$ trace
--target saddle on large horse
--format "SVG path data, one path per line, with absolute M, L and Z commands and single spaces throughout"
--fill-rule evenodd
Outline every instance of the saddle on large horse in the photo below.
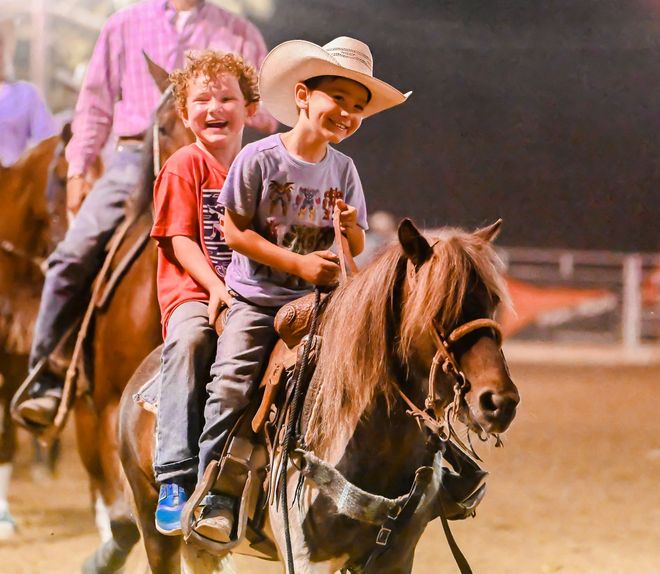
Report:
M 48 442 L 57 437 L 63 428 L 76 398 L 91 393 L 91 377 L 87 376 L 85 354 L 88 350 L 88 337 L 96 313 L 106 307 L 120 281 L 147 244 L 151 227 L 151 216 L 149 211 L 141 211 L 129 215 L 117 230 L 107 246 L 107 253 L 102 267 L 94 280 L 91 297 L 83 317 L 74 320 L 50 355 L 41 359 L 13 396 L 11 403 L 12 418 L 19 424 L 31 431 L 39 433 L 41 440 Z M 44 381 L 48 391 L 35 393 L 35 385 Z

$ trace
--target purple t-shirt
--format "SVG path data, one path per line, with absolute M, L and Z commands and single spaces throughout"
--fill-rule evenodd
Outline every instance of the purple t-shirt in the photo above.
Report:
M 253 230 L 280 247 L 302 254 L 330 248 L 334 241 L 332 217 L 335 201 L 340 198 L 358 210 L 358 225 L 364 229 L 368 228 L 363 190 L 355 165 L 349 157 L 329 146 L 326 156 L 319 163 L 308 163 L 291 156 L 283 144 L 278 133 L 244 147 L 232 164 L 218 202 L 237 214 L 251 218 Z M 246 256 L 234 251 L 225 278 L 227 286 L 252 303 L 263 306 L 280 306 L 304 295 L 313 289 L 313 285 L 300 278 L 253 261 Z
M 22 81 L 0 83 L 0 165 L 9 166 L 16 162 L 29 143 L 36 143 L 57 133 L 58 129 L 57 125 L 35 87 L 30 83 Z

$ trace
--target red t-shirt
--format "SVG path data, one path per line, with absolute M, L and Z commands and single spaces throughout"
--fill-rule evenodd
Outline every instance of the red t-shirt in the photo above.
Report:
M 179 235 L 190 237 L 198 243 L 217 274 L 222 278 L 231 259 L 231 251 L 225 242 L 221 228 L 224 209 L 216 203 L 227 174 L 227 169 L 216 160 L 212 155 L 194 143 L 182 148 L 173 154 L 164 165 L 154 185 L 154 224 L 150 235 L 159 242 L 157 277 L 157 289 L 164 335 L 170 315 L 179 304 L 191 300 L 208 301 L 208 292 L 162 248 L 159 240 Z

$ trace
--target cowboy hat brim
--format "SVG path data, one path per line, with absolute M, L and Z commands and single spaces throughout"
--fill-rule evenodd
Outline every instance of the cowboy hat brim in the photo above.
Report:
M 297 123 L 299 112 L 295 103 L 294 92 L 295 85 L 313 77 L 329 75 L 341 77 L 353 80 L 365 86 L 371 92 L 371 98 L 365 108 L 363 117 L 368 117 L 384 110 L 403 103 L 412 92 L 403 93 L 387 83 L 367 74 L 344 67 L 319 45 L 303 40 L 292 40 L 280 44 L 267 55 L 262 64 L 259 75 L 259 86 L 261 100 L 268 111 L 281 123 L 291 127 Z

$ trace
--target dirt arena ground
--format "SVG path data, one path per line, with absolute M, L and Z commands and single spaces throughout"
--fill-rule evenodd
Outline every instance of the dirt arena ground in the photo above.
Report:
M 488 493 L 475 519 L 453 524 L 453 532 L 476 573 L 489 574 L 651 574 L 660 573 L 660 368 L 615 368 L 513 365 L 511 370 L 524 398 L 517 419 L 506 437 L 504 449 L 480 447 L 490 474 Z M 73 435 L 65 433 L 65 454 L 59 478 L 49 483 L 36 484 L 31 480 L 27 447 L 21 453 L 9 499 L 21 529 L 16 539 L 0 543 L 0 572 L 16 574 L 67 574 L 78 572 L 83 558 L 95 548 L 97 537 L 88 501 L 86 480 L 75 453 Z M 438 522 L 430 524 L 418 548 L 414 574 L 448 573 L 457 572 Z M 271 563 L 239 559 L 235 567 L 242 574 L 268 574 L 282 572 L 281 568 Z M 132 558 L 128 572 L 143 571 L 144 561 L 139 555 Z

